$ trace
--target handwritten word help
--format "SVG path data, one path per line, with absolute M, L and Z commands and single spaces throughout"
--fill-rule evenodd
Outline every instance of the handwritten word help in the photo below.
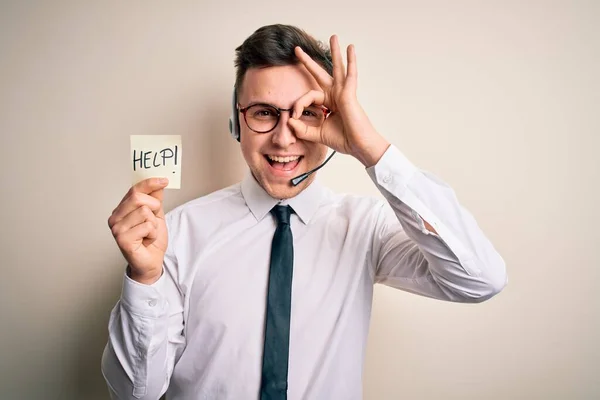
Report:
M 156 177 L 166 177 L 169 181 L 167 188 L 179 190 L 181 183 L 182 144 L 180 135 L 131 135 L 131 141 L 130 164 L 133 184 L 145 179 Z
M 178 146 L 176 145 L 172 148 L 168 147 L 157 151 L 143 151 L 133 150 L 133 170 L 137 172 L 137 169 L 147 169 L 160 167 L 164 167 L 171 165 L 175 167 L 178 166 Z M 176 171 L 173 171 L 174 174 Z

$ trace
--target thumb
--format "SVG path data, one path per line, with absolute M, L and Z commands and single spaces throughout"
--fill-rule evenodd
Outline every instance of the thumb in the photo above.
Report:
M 296 137 L 303 140 L 314 142 L 321 143 L 320 134 L 320 127 L 312 127 L 307 125 L 300 120 L 292 118 L 288 120 L 289 127 L 293 130 Z

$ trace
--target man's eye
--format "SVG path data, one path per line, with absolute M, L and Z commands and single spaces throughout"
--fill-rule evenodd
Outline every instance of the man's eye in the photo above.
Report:
M 258 109 L 260 110 L 256 110 L 253 114 L 254 117 L 261 118 L 271 117 L 276 116 L 275 112 L 273 110 L 267 109 Z
M 319 109 L 314 107 L 310 107 L 303 110 L 302 115 L 303 118 L 312 119 L 321 119 L 323 116 L 323 111 Z

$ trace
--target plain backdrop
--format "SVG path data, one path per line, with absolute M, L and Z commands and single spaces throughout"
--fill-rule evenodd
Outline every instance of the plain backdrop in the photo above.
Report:
M 600 166 L 597 156 L 600 145 L 600 1 L 390 1 L 273 2 L 265 0 L 237 1 L 1 1 L 0 6 L 0 308 L 0 399 L 108 399 L 99 361 L 107 338 L 107 318 L 120 293 L 124 261 L 108 229 L 107 218 L 129 187 L 129 135 L 176 134 L 183 138 L 182 189 L 166 193 L 166 209 L 241 180 L 246 168 L 237 143 L 228 136 L 227 120 L 234 77 L 234 49 L 259 26 L 274 23 L 294 23 L 325 42 L 333 32 L 339 35 L 342 45 L 356 44 L 359 72 L 359 99 L 378 130 L 420 167 L 437 175 L 451 185 L 506 261 L 510 283 L 500 295 L 480 305 L 462 305 L 430 300 L 380 286 L 376 290 L 364 377 L 364 399 L 592 399 L 600 397 L 600 302 L 596 293 L 600 276 L 599 238 Z M 337 191 L 380 196 L 358 160 L 338 155 L 318 174 L 322 182 Z

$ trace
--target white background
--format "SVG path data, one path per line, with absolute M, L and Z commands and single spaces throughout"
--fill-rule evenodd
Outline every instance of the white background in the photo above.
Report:
M 0 2 L 0 399 L 107 399 L 107 393 L 100 371 L 100 357 L 107 338 L 108 315 L 119 294 L 124 262 L 107 226 L 108 217 L 130 185 L 129 136 L 141 134 L 181 134 L 184 147 L 182 189 L 166 193 L 166 209 L 240 180 L 246 168 L 237 143 L 227 135 L 235 48 L 259 26 L 279 22 L 297 25 L 324 41 L 337 32 L 343 45 L 356 44 L 359 65 L 359 99 L 379 130 L 421 168 L 434 173 L 450 184 L 503 256 L 508 266 L 509 285 L 498 297 L 479 305 L 457 305 L 423 298 L 377 286 L 364 378 L 365 399 L 591 399 L 600 397 L 600 364 L 599 238 L 600 166 L 596 155 L 600 146 L 600 3 L 595 1 L 346 1 L 278 2 L 250 0 L 236 2 L 180 1 L 31 1 Z M 321 181 L 338 191 L 380 196 L 359 162 L 339 154 L 319 174 Z

